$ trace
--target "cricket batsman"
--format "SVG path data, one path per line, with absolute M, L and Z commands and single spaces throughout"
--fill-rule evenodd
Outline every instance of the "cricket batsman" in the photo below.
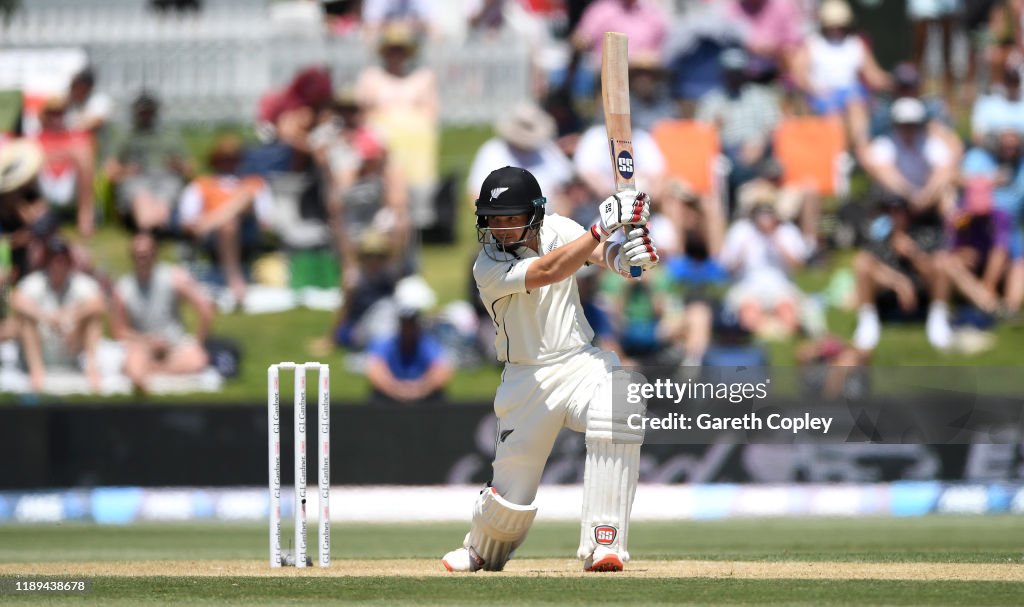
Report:
M 482 298 L 496 327 L 496 354 L 505 365 L 494 403 L 498 424 L 492 479 L 474 504 L 471 527 L 461 547 L 446 554 L 441 561 L 450 572 L 501 571 L 515 549 L 524 541 L 538 510 L 533 504 L 544 467 L 559 431 L 564 426 L 587 435 L 580 545 L 577 553 L 587 571 L 621 571 L 629 558 L 627 547 L 629 517 L 637 485 L 639 457 L 644 431 L 631 429 L 626 421 L 631 413 L 642 413 L 644 404 L 630 405 L 623 395 L 613 396 L 613 376 L 617 390 L 624 390 L 627 375 L 616 355 L 591 346 L 594 334 L 583 314 L 574 274 L 585 264 L 598 264 L 628 278 L 630 265 L 650 270 L 659 260 L 646 227 L 651 208 L 647 194 L 626 189 L 599 203 L 599 221 L 588 230 L 570 219 L 554 214 L 545 216 L 545 199 L 533 174 L 521 168 L 506 167 L 492 171 L 483 183 L 476 204 L 478 240 L 483 245 L 472 270 Z M 629 231 L 624 243 L 607 243 L 609 236 L 624 226 Z

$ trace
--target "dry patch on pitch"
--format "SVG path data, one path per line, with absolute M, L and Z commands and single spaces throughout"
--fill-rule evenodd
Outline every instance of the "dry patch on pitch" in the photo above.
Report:
M 841 579 L 999 581 L 1024 582 L 1024 565 L 1014 564 L 941 563 L 890 563 L 714 561 L 679 560 L 673 561 L 632 561 L 624 573 L 610 574 L 583 573 L 579 561 L 564 559 L 522 559 L 512 561 L 503 573 L 480 572 L 472 575 L 485 576 L 562 577 L 594 576 L 607 577 L 761 579 Z M 329 570 L 316 567 L 304 569 L 286 568 L 271 570 L 264 561 L 117 561 L 16 564 L 0 564 L 0 575 L 107 576 L 259 576 L 296 577 L 379 576 L 457 576 L 445 571 L 437 559 L 396 559 L 392 560 L 334 560 Z

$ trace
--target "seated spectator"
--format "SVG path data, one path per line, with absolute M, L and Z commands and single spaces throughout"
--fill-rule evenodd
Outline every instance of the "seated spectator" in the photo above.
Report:
M 184 142 L 179 132 L 158 124 L 159 101 L 147 93 L 141 93 L 132 104 L 132 131 L 114 146 L 114 155 L 106 162 L 106 174 L 114 186 L 118 213 L 128 228 L 144 231 L 156 230 L 174 232 L 171 221 L 176 202 L 185 184 L 193 175 L 195 169 L 187 158 Z
M 603 300 L 600 292 L 602 271 L 596 266 L 590 265 L 585 265 L 575 273 L 581 306 L 587 321 L 594 333 L 593 345 L 599 347 L 603 350 L 614 352 L 618 355 L 622 366 L 632 366 L 636 363 L 624 353 L 618 341 L 615 329 L 615 323 Z M 479 292 L 474 294 L 479 299 Z
M 720 55 L 722 50 L 742 45 L 742 34 L 740 26 L 729 14 L 731 8 L 724 2 L 691 2 L 685 4 L 685 11 L 676 18 L 666 40 L 664 57 L 666 57 L 672 96 L 683 101 L 686 107 L 684 114 L 692 115 L 693 104 L 701 97 L 719 86 L 722 78 Z
M 65 122 L 68 130 L 73 131 L 88 132 L 98 139 L 102 138 L 103 132 L 113 113 L 113 100 L 107 95 L 95 90 L 95 72 L 92 68 L 87 67 L 76 74 L 72 79 L 68 92 Z
M 964 157 L 961 166 L 961 173 L 964 179 L 983 178 L 993 183 L 993 208 L 1006 214 L 1011 221 L 1009 250 L 1010 267 L 1005 286 L 1005 309 L 1010 315 L 1019 313 L 1024 302 L 1024 227 L 1021 222 L 1024 218 L 1024 146 L 1021 134 L 1012 129 L 1004 129 L 994 138 L 990 138 L 989 146 L 971 148 Z
M 792 222 L 800 229 L 809 255 L 815 252 L 819 245 L 819 229 L 822 201 L 813 187 L 796 184 L 784 185 L 782 167 L 773 158 L 763 162 L 758 177 L 742 185 L 737 192 L 737 202 L 740 209 L 751 209 L 756 200 L 770 199 L 776 201 L 776 207 L 783 222 Z
M 272 210 L 272 196 L 264 180 L 259 177 L 238 175 L 242 149 L 240 140 L 232 136 L 222 136 L 215 142 L 209 157 L 209 164 L 215 174 L 200 177 L 192 181 L 183 191 L 179 206 L 179 223 L 185 233 L 200 240 L 214 253 L 227 284 L 237 304 L 244 302 L 247 287 L 242 265 L 243 253 L 258 246 L 261 227 L 268 225 Z
M 1006 275 L 1009 264 L 1009 251 L 1012 220 L 1009 215 L 1001 209 L 994 208 L 993 196 L 994 181 L 985 177 L 972 177 L 965 183 L 963 205 L 950 220 L 951 244 L 950 252 L 940 253 L 935 265 L 948 276 L 952 287 L 978 309 L 987 315 L 994 315 L 1000 311 L 999 287 Z
M 982 52 L 971 52 L 968 64 L 967 85 L 972 91 L 976 75 L 974 66 L 981 60 L 987 60 L 992 86 L 1006 85 L 1003 80 L 1007 66 L 1020 57 L 1021 48 L 1024 44 L 1024 4 L 1018 0 L 985 0 L 975 1 L 967 0 L 969 13 L 972 5 L 980 5 L 987 9 L 974 17 L 976 25 L 977 35 L 968 37 L 973 51 L 980 41 L 988 47 Z M 971 25 L 971 15 L 967 14 L 967 23 L 969 30 Z
M 679 360 L 675 353 L 670 351 L 676 340 L 674 332 L 681 324 L 680 317 L 683 312 L 682 304 L 667 273 L 660 271 L 649 271 L 643 273 L 640 279 L 623 281 L 609 272 L 603 275 L 601 285 L 602 293 L 608 304 L 613 320 L 615 340 L 628 361 L 634 361 L 638 364 L 678 364 Z
M 803 294 L 791 279 L 792 274 L 804 264 L 808 254 L 804 240 L 796 226 L 780 220 L 776 207 L 777 201 L 771 198 L 753 200 L 748 215 L 729 227 L 719 258 L 720 263 L 736 276 L 736 281 L 726 294 L 724 313 L 737 316 L 740 327 L 765 338 L 791 337 L 799 327 L 799 311 Z
M 685 184 L 674 181 L 666 189 L 665 196 L 654 200 L 655 212 L 649 223 L 652 237 L 663 256 L 663 264 L 671 278 L 685 288 L 688 298 L 696 294 L 702 296 L 709 287 L 725 281 L 729 275 L 717 261 L 725 235 L 727 224 L 722 203 L 715 196 L 699 196 Z
M 1011 128 L 1024 134 L 1024 99 L 1022 95 L 1020 65 L 1007 65 L 1002 77 L 1003 85 L 995 88 L 989 93 L 978 97 L 973 106 L 971 116 L 972 140 L 976 145 L 983 145 L 985 137 L 1000 130 Z
M 13 308 L 18 318 L 21 350 L 23 359 L 26 364 L 32 390 L 38 392 L 45 387 L 47 372 L 55 370 L 83 370 L 91 388 L 97 392 L 102 388 L 96 350 L 102 332 L 105 304 L 99 284 L 91 277 L 73 269 L 71 249 L 64 240 L 54 236 L 47 240 L 45 248 L 44 269 L 31 273 L 19 282 L 12 298 Z
M 437 401 L 444 398 L 444 389 L 453 377 L 454 367 L 439 342 L 423 329 L 419 311 L 414 308 L 401 308 L 399 312 L 398 334 L 374 341 L 368 348 L 366 374 L 373 391 L 372 398 L 378 402 L 408 404 L 426 401 Z
M 752 80 L 761 83 L 768 83 L 787 70 L 793 54 L 801 43 L 803 35 L 803 16 L 794 0 L 727 0 L 727 14 L 740 28 L 744 46 L 751 57 L 750 74 Z
M 433 225 L 436 219 L 433 198 L 438 176 L 438 161 L 440 134 L 440 106 L 437 78 L 432 68 L 423 65 L 414 66 L 419 47 L 413 30 L 399 24 L 391 24 L 383 30 L 378 48 L 382 61 L 382 66 L 369 66 L 360 73 L 355 86 L 356 99 L 367 113 L 368 124 L 380 133 L 395 164 L 405 178 L 410 197 L 410 216 L 414 226 L 421 228 Z
M 667 32 L 668 17 L 657 4 L 651 0 L 595 0 L 586 7 L 576 28 L 572 35 L 572 43 L 577 52 L 586 53 L 589 69 L 598 70 L 600 65 L 604 33 L 612 31 L 625 33 L 629 38 L 629 51 L 630 57 L 643 54 L 660 56 Z
M 267 178 L 274 172 L 304 172 L 311 167 L 312 148 L 309 137 L 332 98 L 331 72 L 322 67 L 308 67 L 299 71 L 284 89 L 270 91 L 260 99 L 257 117 L 257 133 L 263 144 L 246 150 L 243 167 L 244 173 L 257 174 Z
M 950 206 L 956 158 L 944 140 L 929 133 L 926 128 L 926 111 L 919 99 L 901 98 L 892 105 L 891 118 L 894 128 L 891 134 L 881 136 L 872 141 L 866 154 L 865 168 L 874 182 L 884 190 L 907 201 L 916 224 L 929 224 L 933 229 L 934 242 L 927 245 L 933 252 L 941 237 L 941 217 Z
M 629 60 L 630 104 L 632 127 L 650 132 L 657 122 L 678 117 L 679 113 L 677 105 L 671 99 L 664 81 L 666 72 L 658 55 L 651 53 L 633 53 Z
M 387 334 L 393 325 L 394 306 L 391 299 L 399 278 L 399 270 L 389 240 L 383 232 L 368 229 L 362 233 L 358 241 L 357 275 L 346 277 L 342 305 L 338 312 L 330 337 L 330 343 L 353 350 L 360 351 L 377 338 Z M 315 344 L 317 351 L 325 351 L 324 342 L 321 340 Z
M 9 248 L 12 269 L 11 282 L 16 282 L 32 271 L 32 248 L 39 248 L 40 241 L 56 232 L 58 225 L 43 196 L 39 182 L 39 175 L 44 163 L 44 155 L 41 146 L 29 139 L 16 139 L 0 143 L 0 233 Z
M 207 366 L 208 358 L 203 344 L 208 334 L 215 312 L 214 304 L 202 291 L 192 276 L 183 268 L 157 262 L 157 244 L 153 235 L 143 232 L 133 236 L 131 243 L 132 273 L 124 276 L 116 283 L 113 295 L 111 326 L 113 336 L 125 345 L 124 371 L 138 391 L 144 394 L 148 392 L 148 379 L 151 374 L 186 374 L 199 372 Z M 187 334 L 180 310 L 182 302 L 193 307 L 198 322 L 195 336 Z
M 867 144 L 869 128 L 868 102 L 869 96 L 868 87 L 878 90 L 890 87 L 889 77 L 879 66 L 872 52 L 860 35 L 853 30 L 853 12 L 844 0 L 825 0 L 818 12 L 819 32 L 811 34 L 793 57 L 792 76 L 807 97 L 810 108 L 817 115 L 840 115 L 844 118 L 851 141 L 855 148 Z
M 54 98 L 47 101 L 40 118 L 40 133 L 35 137 L 44 150 L 44 165 L 39 177 L 39 182 L 43 195 L 51 207 L 62 220 L 75 221 L 81 235 L 87 237 L 93 234 L 95 223 L 95 203 L 93 186 L 94 164 L 92 137 L 88 133 L 70 131 L 66 126 L 65 117 L 68 102 L 61 98 Z
M 549 197 L 552 207 L 558 206 L 561 193 L 573 177 L 573 165 L 554 142 L 555 124 L 551 117 L 542 109 L 532 102 L 524 102 L 500 118 L 495 125 L 496 136 L 484 143 L 476 153 L 467 178 L 466 191 L 474 198 L 485 178 L 495 167 L 514 166 L 529 170 L 537 179 L 542 189 Z
M 721 54 L 723 70 L 723 88 L 711 91 L 699 100 L 695 116 L 697 120 L 714 124 L 718 129 L 723 152 L 732 163 L 729 179 L 730 192 L 737 187 L 757 174 L 759 164 L 769 155 L 772 135 L 782 116 L 778 95 L 770 88 L 750 82 L 747 73 L 749 63 L 747 54 L 739 49 L 729 49 Z
M 896 99 L 906 97 L 918 99 L 925 106 L 927 127 L 929 135 L 942 139 L 958 158 L 962 155 L 964 145 L 955 129 L 952 115 L 944 99 L 940 96 L 932 94 L 922 94 L 919 73 L 911 62 L 899 63 L 892 71 L 891 78 L 893 85 L 891 94 L 875 98 L 871 121 L 871 133 L 874 137 L 891 132 L 893 128 L 891 117 L 892 105 Z M 865 150 L 857 150 L 861 156 Z
M 852 340 L 853 346 L 864 353 L 873 350 L 879 341 L 881 332 L 881 318 L 896 320 L 920 318 L 927 300 L 926 336 L 934 348 L 944 350 L 952 344 L 952 335 L 947 304 L 948 282 L 945 275 L 936 268 L 936 252 L 941 243 L 933 232 L 933 226 L 915 224 L 912 209 L 905 198 L 893 195 L 880 197 L 881 214 L 872 222 L 868 244 L 856 254 L 853 265 L 859 307 L 857 324 Z
M 358 0 L 323 0 L 323 9 L 327 31 L 331 34 L 339 36 L 345 36 L 358 33 L 361 23 L 361 8 Z

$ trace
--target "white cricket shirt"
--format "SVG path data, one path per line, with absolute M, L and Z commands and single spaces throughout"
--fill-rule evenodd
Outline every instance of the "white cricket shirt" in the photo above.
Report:
M 473 266 L 473 273 L 480 292 L 480 296 L 495 325 L 496 333 L 495 343 L 498 361 L 516 364 L 536 365 L 561 361 L 591 343 L 594 333 L 586 319 L 580 301 L 575 276 L 547 286 L 527 291 L 525 285 L 527 268 L 540 256 L 529 248 L 521 247 L 514 254 L 498 254 L 498 258 L 507 257 L 507 261 L 495 261 L 481 250 Z M 578 238 L 587 232 L 584 228 L 570 219 L 554 214 L 545 217 L 540 233 L 541 250 L 545 254 Z

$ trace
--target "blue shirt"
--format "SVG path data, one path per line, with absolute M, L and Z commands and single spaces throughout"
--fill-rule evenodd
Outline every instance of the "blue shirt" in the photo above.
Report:
M 993 200 L 995 208 L 1006 212 L 1015 222 L 1020 220 L 1022 216 L 1022 206 L 1024 206 L 1024 162 L 1023 160 L 1011 177 L 1010 182 L 993 190 Z M 999 169 L 999 164 L 996 158 L 988 151 L 982 148 L 971 148 L 966 153 L 961 163 L 961 171 L 964 176 L 980 176 L 995 177 Z
M 398 336 L 379 339 L 372 343 L 368 349 L 369 355 L 380 359 L 384 361 L 397 380 L 414 380 L 422 378 L 433 364 L 444 359 L 445 355 L 442 347 L 439 342 L 429 335 L 421 334 L 416 348 L 408 357 L 401 355 Z

